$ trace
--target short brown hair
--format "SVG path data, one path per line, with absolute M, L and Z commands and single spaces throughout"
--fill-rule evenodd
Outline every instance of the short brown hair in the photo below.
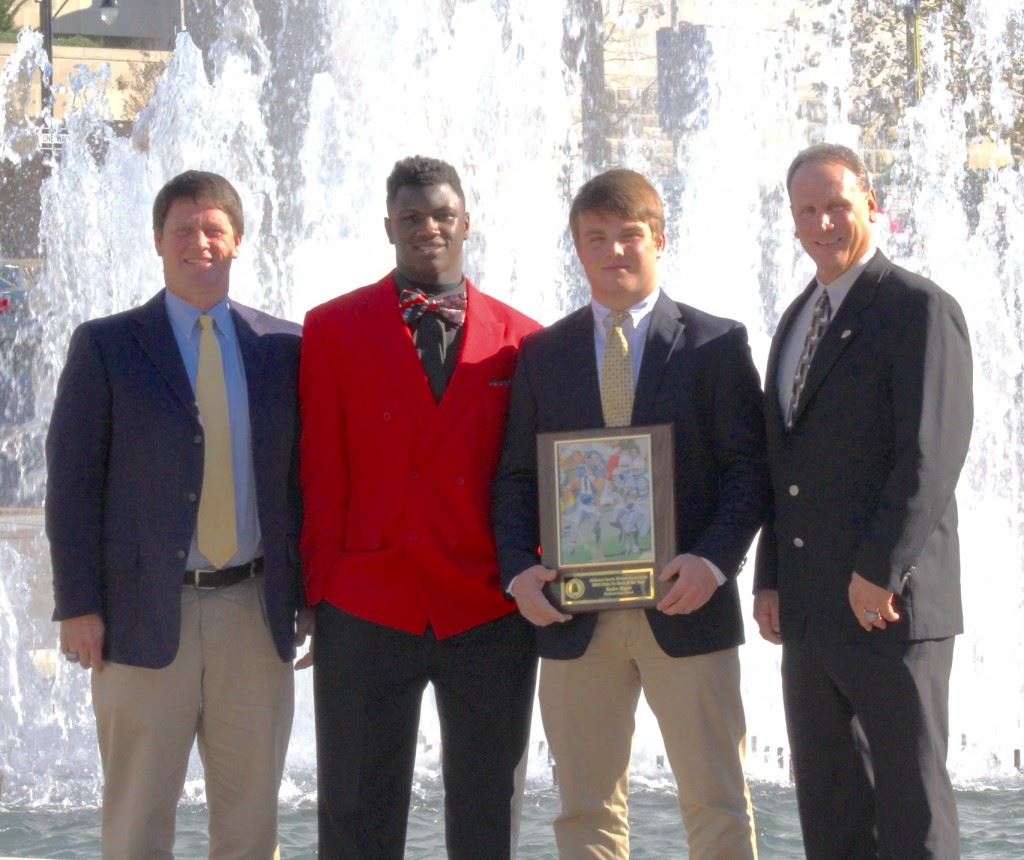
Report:
M 578 221 L 582 212 L 605 212 L 630 221 L 642 221 L 647 223 L 656 238 L 664 235 L 665 224 L 663 202 L 657 190 L 644 176 L 633 170 L 618 168 L 602 173 L 592 178 L 579 189 L 571 205 L 569 220 L 574 241 L 578 239 Z
M 228 180 L 217 174 L 209 172 L 191 170 L 182 173 L 169 180 L 159 191 L 154 202 L 152 215 L 154 232 L 158 233 L 162 232 L 168 213 L 173 203 L 179 199 L 188 199 L 194 202 L 206 201 L 227 214 L 237 238 L 244 234 L 244 223 L 242 203 L 238 193 Z
M 871 187 L 868 169 L 862 158 L 853 150 L 843 145 L 826 143 L 819 143 L 808 147 L 798 153 L 791 163 L 787 172 L 786 185 L 788 194 L 794 176 L 799 168 L 808 164 L 839 164 L 849 169 L 857 178 L 860 189 L 865 192 L 869 191 Z

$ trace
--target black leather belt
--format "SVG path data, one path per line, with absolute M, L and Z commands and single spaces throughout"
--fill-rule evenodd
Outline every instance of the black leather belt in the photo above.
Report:
M 230 586 L 258 575 L 263 572 L 264 558 L 260 557 L 250 562 L 232 567 L 217 569 L 201 569 L 184 572 L 184 584 L 205 590 L 214 589 Z

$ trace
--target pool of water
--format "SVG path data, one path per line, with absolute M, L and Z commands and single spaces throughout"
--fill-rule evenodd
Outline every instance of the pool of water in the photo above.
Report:
M 52 858 L 93 858 L 99 857 L 99 817 L 97 809 L 0 809 L 0 856 Z M 1024 790 L 994 789 L 956 792 L 961 819 L 962 849 L 964 860 L 1024 860 Z M 631 800 L 632 857 L 636 860 L 662 860 L 687 857 L 675 796 L 668 791 L 635 790 Z M 761 859 L 766 860 L 798 860 L 803 857 L 793 788 L 767 784 L 752 785 Z M 522 860 L 557 860 L 550 823 L 559 808 L 555 789 L 540 788 L 526 792 L 518 856 Z M 443 840 L 442 798 L 438 786 L 427 786 L 417 793 L 411 813 L 406 860 L 433 860 L 444 857 Z M 315 858 L 316 818 L 313 803 L 305 801 L 281 811 L 280 838 L 284 860 L 311 860 Z M 206 814 L 202 805 L 184 804 L 178 814 L 177 860 L 199 860 L 206 857 Z

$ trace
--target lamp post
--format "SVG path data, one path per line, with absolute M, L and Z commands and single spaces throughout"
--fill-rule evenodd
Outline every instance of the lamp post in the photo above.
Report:
M 40 8 L 40 30 L 42 35 L 44 48 L 48 61 L 48 68 L 41 74 L 41 106 L 43 111 L 52 100 L 51 82 L 53 66 L 52 0 L 39 0 Z
M 39 5 L 40 31 L 42 35 L 44 51 L 48 61 L 48 68 L 41 73 L 41 108 L 44 112 L 48 105 L 52 108 L 52 81 L 54 64 L 53 55 L 53 19 L 62 12 L 68 1 L 64 0 L 54 13 L 52 0 L 37 0 Z M 101 18 L 104 24 L 112 25 L 117 18 L 118 14 L 117 0 L 98 0 Z
M 908 0 L 903 6 L 906 29 L 908 92 L 912 104 L 916 104 L 923 96 L 923 90 L 921 70 L 921 36 L 920 31 L 919 0 Z

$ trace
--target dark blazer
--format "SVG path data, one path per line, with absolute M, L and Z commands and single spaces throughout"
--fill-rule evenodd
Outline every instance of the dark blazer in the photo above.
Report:
M 686 616 L 668 616 L 653 609 L 646 612 L 658 644 L 671 656 L 696 655 L 735 646 L 743 642 L 743 627 L 735 578 L 764 515 L 768 492 L 764 456 L 764 433 L 759 382 L 743 326 L 675 302 L 661 292 L 653 309 L 634 400 L 633 425 L 674 424 L 678 551 L 697 554 L 715 563 L 729 579 L 699 611 Z M 594 344 L 593 315 L 589 305 L 524 340 L 514 380 L 503 452 L 494 489 L 494 520 L 503 585 L 539 560 L 536 458 L 536 433 L 604 427 Z M 552 658 L 576 658 L 585 651 L 596 622 L 595 614 L 581 614 L 569 622 L 538 629 L 540 655 Z
M 142 306 L 79 326 L 72 336 L 67 361 L 60 379 L 46 445 L 48 468 L 46 526 L 51 548 L 55 602 L 54 621 L 100 612 L 105 624 L 104 658 L 115 662 L 151 668 L 167 666 L 178 649 L 183 572 L 196 520 L 203 465 L 202 431 L 193 394 L 165 308 L 163 290 Z M 231 302 L 247 380 L 258 512 L 264 550 L 266 614 L 277 650 L 284 661 L 293 657 L 295 609 L 304 602 L 297 546 L 302 517 L 298 483 L 297 379 L 301 330 L 299 326 Z
M 958 302 L 930 281 L 894 265 L 877 251 L 830 323 L 814 357 L 791 432 L 786 432 L 777 391 L 778 357 L 795 314 L 814 288 L 813 282 L 782 316 L 770 353 L 766 377 L 765 409 L 775 509 L 759 543 L 754 587 L 779 591 L 782 633 L 785 640 L 800 637 L 808 628 L 824 639 L 856 636 L 861 632 L 848 604 L 847 589 L 852 571 L 899 595 L 903 620 L 871 635 L 907 639 L 943 638 L 962 632 L 957 516 L 954 489 L 967 452 L 972 425 L 972 365 L 968 331 Z

